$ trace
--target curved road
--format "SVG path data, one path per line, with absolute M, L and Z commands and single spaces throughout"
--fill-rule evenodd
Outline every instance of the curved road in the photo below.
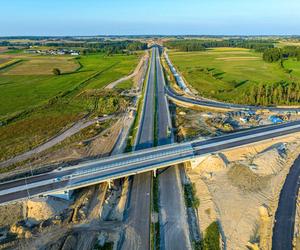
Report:
M 165 88 L 166 94 L 169 98 L 172 98 L 181 102 L 186 102 L 184 103 L 196 105 L 203 107 L 207 107 L 219 109 L 229 109 L 227 110 L 236 109 L 242 110 L 244 109 L 253 110 L 266 109 L 272 111 L 295 111 L 300 112 L 300 108 L 284 108 L 274 107 L 268 106 L 270 107 L 260 106 L 254 106 L 237 104 L 227 103 L 223 102 L 206 100 L 196 99 L 181 95 L 175 92 L 170 86 L 166 86 Z
M 297 196 L 300 185 L 299 179 L 300 177 L 300 155 L 293 165 L 286 179 L 283 187 L 281 191 L 280 196 L 278 207 L 275 216 L 275 221 L 273 229 L 272 250 L 292 250 L 293 248 L 292 242 L 293 242 L 294 229 L 296 208 Z M 265 107 L 261 107 L 245 105 L 233 104 L 221 102 L 217 102 L 208 100 L 203 100 L 191 98 L 177 94 L 173 89 L 166 85 L 166 94 L 169 98 L 173 99 L 190 104 L 197 105 L 204 107 L 208 107 L 222 109 L 251 109 L 249 110 L 267 109 L 271 111 L 295 111 L 299 112 L 300 108 L 291 108 Z M 169 62 L 172 66 L 171 62 Z M 176 83 L 180 86 L 180 84 Z
M 294 163 L 286 179 L 280 195 L 279 204 L 275 216 L 275 221 L 273 231 L 272 246 L 272 250 L 292 250 L 293 248 L 292 244 L 294 232 L 295 217 L 298 192 L 300 185 L 299 179 L 300 177 L 300 155 Z
M 166 86 L 166 95 L 171 98 L 173 98 L 176 100 L 190 104 L 197 105 L 204 107 L 218 108 L 225 109 L 247 109 L 254 110 L 263 109 L 267 109 L 271 111 L 296 111 L 300 112 L 300 108 L 288 108 L 290 107 L 283 108 L 272 106 L 255 106 L 239 104 L 227 103 L 225 102 L 206 99 L 196 99 L 193 97 L 184 96 L 177 93 L 171 88 L 168 86 Z M 177 85 L 182 89 L 178 81 L 183 81 L 182 79 L 176 70 L 169 58 L 166 60 L 168 61 L 168 65 L 170 69 L 176 80 Z M 187 94 L 189 92 L 187 92 L 183 89 Z

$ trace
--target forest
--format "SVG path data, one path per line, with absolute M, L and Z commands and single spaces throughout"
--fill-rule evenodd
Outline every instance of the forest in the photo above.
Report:
M 175 49 L 177 50 L 186 52 L 191 51 L 203 51 L 209 48 L 224 47 L 241 48 L 245 48 L 252 49 L 258 52 L 262 52 L 267 49 L 274 48 L 274 41 L 270 40 L 256 40 L 250 39 L 252 40 L 238 39 L 233 39 L 217 41 L 193 40 L 194 39 L 187 40 L 189 39 L 185 39 L 181 40 L 175 40 L 169 41 L 164 43 L 164 45 L 170 49 Z
M 277 62 L 281 60 L 291 58 L 289 57 L 296 58 L 297 58 L 298 61 L 300 61 L 300 47 L 292 46 L 287 46 L 283 48 L 271 48 L 264 51 L 263 55 L 263 59 L 264 61 L 272 63 L 273 62 Z

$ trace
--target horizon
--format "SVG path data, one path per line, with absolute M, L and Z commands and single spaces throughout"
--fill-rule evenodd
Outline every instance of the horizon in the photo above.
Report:
M 25 2 L 21 0 L 13 0 L 9 2 L 2 3 L 2 12 L 0 18 L 0 23 L 6 23 L 0 29 L 0 37 L 17 36 L 96 36 L 100 34 L 108 36 L 151 35 L 159 34 L 183 36 L 188 34 L 201 35 L 240 36 L 292 36 L 300 34 L 300 21 L 297 13 L 300 8 L 300 2 L 296 0 L 290 0 L 286 3 L 279 0 L 250 1 L 226 0 L 228 1 L 213 0 L 208 3 L 195 0 L 191 0 L 188 4 L 181 0 L 166 0 L 162 2 L 155 0 L 143 3 L 136 0 L 117 1 L 110 2 L 91 0 L 87 3 L 76 0 L 65 0 L 62 4 L 59 0 L 45 1 L 29 0 Z
M 253 35 L 233 34 L 235 35 L 222 34 L 216 35 L 202 34 L 196 35 L 198 34 L 171 34 L 167 35 L 161 34 L 125 34 L 121 35 L 115 34 L 102 35 L 97 34 L 95 35 L 12 35 L 10 36 L 0 35 L 0 39 L 7 38 L 5 39 L 16 38 L 69 38 L 100 38 L 105 37 L 109 38 L 114 37 L 121 37 L 125 38 L 134 37 L 132 38 L 139 37 L 149 37 L 153 38 L 158 37 L 164 38 L 165 36 L 166 38 L 173 37 L 188 37 L 192 38 L 195 37 L 212 38 L 216 37 L 225 38 L 241 37 L 245 38 L 250 37 L 248 38 L 259 37 L 276 37 L 285 38 L 283 37 L 291 38 L 295 37 L 296 38 L 300 38 L 300 34 L 286 34 L 288 35 L 274 34 L 265 35 L 263 34 L 257 35 Z

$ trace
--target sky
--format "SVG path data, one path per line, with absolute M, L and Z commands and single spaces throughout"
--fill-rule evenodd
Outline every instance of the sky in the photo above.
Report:
M 188 35 L 300 35 L 300 0 L 150 0 L 42 0 L 0 0 L 0 36 L 58 35 L 56 36 L 80 35 Z

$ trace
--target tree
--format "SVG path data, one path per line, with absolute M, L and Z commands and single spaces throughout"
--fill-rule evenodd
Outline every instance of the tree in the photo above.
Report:
M 56 68 L 53 69 L 53 74 L 56 75 L 61 75 L 61 73 L 60 69 Z
M 281 49 L 277 48 L 272 48 L 265 50 L 265 52 L 263 54 L 263 60 L 267 62 L 275 62 L 279 61 L 282 57 L 282 53 Z
M 220 250 L 220 236 L 218 223 L 216 221 L 212 223 L 211 223 L 206 230 L 206 233 L 204 239 L 204 250 Z

